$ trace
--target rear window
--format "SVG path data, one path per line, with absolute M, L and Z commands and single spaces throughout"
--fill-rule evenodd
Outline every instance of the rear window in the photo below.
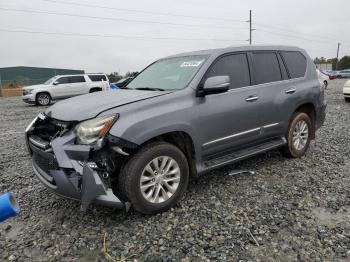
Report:
M 91 81 L 95 82 L 100 81 L 107 81 L 107 79 L 105 75 L 88 75 L 91 80 Z
M 72 83 L 76 83 L 85 82 L 85 80 L 84 76 L 73 76 L 69 77 L 69 82 Z
M 303 54 L 297 51 L 282 51 L 281 53 L 283 57 L 289 72 L 291 78 L 297 78 L 302 77 L 305 75 L 306 69 L 306 59 Z
M 278 60 L 275 52 L 259 52 L 257 53 L 253 53 L 253 68 L 254 74 L 255 84 L 260 84 L 278 81 L 282 80 L 281 73 Z

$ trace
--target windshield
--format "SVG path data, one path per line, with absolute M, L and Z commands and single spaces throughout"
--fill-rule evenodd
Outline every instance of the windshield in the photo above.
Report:
M 208 57 L 209 56 L 198 55 L 194 56 L 190 56 L 169 58 L 160 60 L 156 62 L 148 67 L 138 75 L 128 84 L 126 88 L 136 89 L 161 90 L 179 90 L 185 88 L 189 83 Z
M 44 85 L 48 85 L 52 83 L 56 78 L 56 76 L 53 77 L 47 80 L 44 84 Z

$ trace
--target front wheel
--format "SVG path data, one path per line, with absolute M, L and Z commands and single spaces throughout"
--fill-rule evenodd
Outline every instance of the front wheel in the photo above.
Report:
M 287 141 L 287 145 L 282 148 L 282 152 L 285 156 L 295 158 L 299 158 L 303 156 L 307 150 L 309 146 L 311 139 L 311 133 L 313 129 L 310 117 L 306 113 L 300 112 L 296 112 L 293 117 L 291 121 L 286 135 Z
M 130 201 L 134 209 L 144 214 L 152 214 L 168 210 L 177 203 L 186 190 L 189 178 L 189 169 L 187 160 L 183 152 L 178 148 L 171 144 L 163 142 L 158 142 L 147 145 L 139 150 L 136 154 L 131 157 L 123 168 L 119 177 L 119 189 L 124 196 Z
M 38 95 L 37 93 L 36 100 L 36 104 L 42 106 L 46 106 L 50 104 L 51 102 L 51 98 L 50 94 L 46 93 L 39 93 Z
M 345 98 L 345 102 L 350 102 L 350 97 L 345 97 L 344 100 Z

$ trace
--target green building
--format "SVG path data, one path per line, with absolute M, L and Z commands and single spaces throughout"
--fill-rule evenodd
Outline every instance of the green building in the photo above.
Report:
M 50 78 L 56 75 L 75 74 L 83 74 L 85 70 L 75 70 L 67 69 L 49 68 L 31 67 L 21 66 L 15 67 L 6 67 L 0 68 L 0 88 L 13 87 L 18 87 L 43 83 Z

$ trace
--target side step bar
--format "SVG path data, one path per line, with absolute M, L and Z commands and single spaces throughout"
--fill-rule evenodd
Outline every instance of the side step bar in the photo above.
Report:
M 206 171 L 233 163 L 249 157 L 284 145 L 287 143 L 286 139 L 283 137 L 281 137 L 261 144 L 257 146 L 254 146 L 250 148 L 243 149 L 227 155 L 221 156 L 217 158 L 208 160 L 204 162 L 204 170 Z

